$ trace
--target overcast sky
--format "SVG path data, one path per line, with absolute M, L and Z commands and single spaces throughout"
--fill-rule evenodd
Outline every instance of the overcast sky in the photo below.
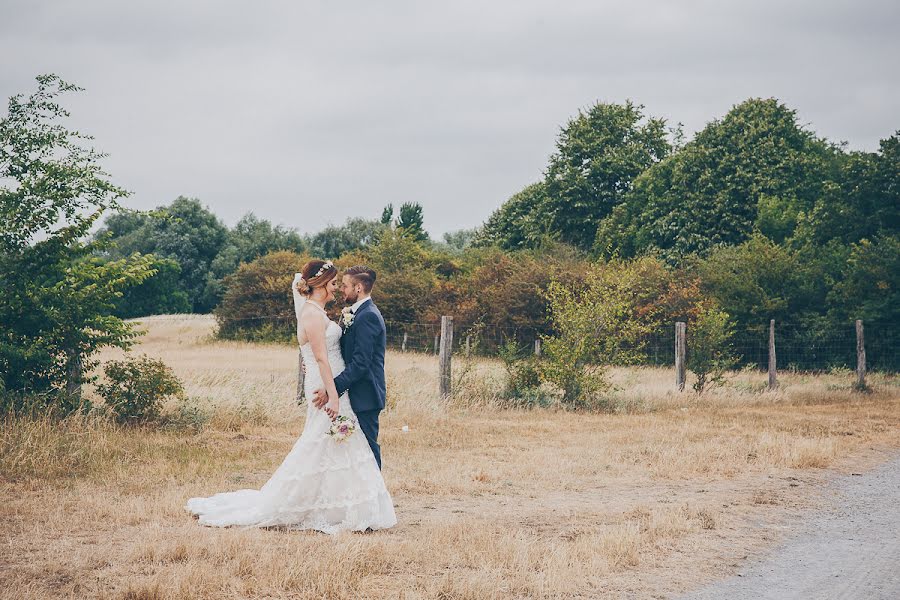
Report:
M 151 208 L 183 195 L 198 197 L 231 226 L 247 211 L 308 233 L 355 215 L 377 219 L 385 203 L 420 202 L 431 234 L 477 226 L 509 196 L 540 177 L 562 123 L 593 102 L 633 100 L 646 106 L 646 113 L 684 124 L 689 135 L 748 97 L 777 97 L 798 111 L 800 119 L 820 135 L 869 151 L 900 127 L 900 3 L 895 0 L 633 0 L 628 2 L 503 0 L 385 1 L 332 0 L 276 2 L 78 0 L 74 1 L 0 0 L 0 97 L 5 98 L 34 89 L 34 75 L 53 72 L 88 90 L 68 99 L 73 125 L 95 136 L 97 147 L 110 155 L 104 164 L 117 182 L 133 192 L 131 207 Z

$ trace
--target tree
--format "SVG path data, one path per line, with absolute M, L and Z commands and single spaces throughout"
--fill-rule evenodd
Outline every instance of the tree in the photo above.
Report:
M 151 261 L 150 265 L 155 273 L 140 284 L 125 290 L 122 296 L 115 301 L 115 315 L 125 319 L 151 315 L 189 313 L 191 306 L 188 295 L 181 287 L 180 274 L 182 269 L 176 260 L 151 255 L 147 255 Z
M 588 251 L 593 247 L 599 222 L 610 214 L 614 207 L 621 203 L 636 177 L 666 156 L 670 150 L 664 119 L 645 118 L 642 106 L 628 101 L 624 104 L 598 103 L 569 121 L 560 134 L 546 174 L 546 201 L 541 204 L 539 218 L 547 220 L 551 231 L 561 240 Z
M 377 241 L 382 232 L 390 228 L 379 221 L 360 218 L 349 218 L 343 226 L 336 226 L 330 225 L 320 232 L 308 238 L 307 243 L 308 252 L 313 256 L 323 259 L 335 259 L 347 253 L 365 248 Z
M 98 350 L 109 345 L 127 349 L 136 334 L 129 324 L 112 315 L 117 298 L 128 288 L 145 281 L 153 272 L 150 258 L 138 255 L 107 262 L 94 258 L 100 244 L 82 242 L 92 225 L 108 210 L 117 208 L 128 192 L 112 184 L 100 165 L 103 154 L 81 144 L 92 138 L 66 129 L 62 121 L 70 115 L 57 100 L 62 94 L 80 89 L 51 74 L 37 77 L 38 90 L 26 99 L 21 95 L 10 97 L 7 114 L 0 122 L 0 226 L 0 386 L 8 393 L 36 394 L 68 411 L 80 406 L 79 388 L 96 362 L 93 358 Z
M 290 251 L 278 251 L 263 256 L 249 263 L 242 263 L 235 272 L 225 278 L 225 291 L 222 301 L 215 311 L 215 316 L 219 326 L 218 336 L 225 339 L 264 340 L 290 341 L 296 333 L 296 319 L 293 306 L 291 284 L 295 275 L 310 258 Z
M 228 242 L 228 230 L 219 219 L 196 199 L 180 196 L 168 206 L 162 206 L 152 213 L 135 217 L 113 217 L 97 235 L 108 237 L 114 244 L 108 253 L 111 258 L 128 256 L 135 252 L 173 259 L 179 263 L 181 270 L 181 286 L 187 292 L 193 312 L 207 313 L 219 302 L 221 291 L 216 273 L 212 269 L 212 264 Z
M 690 253 L 707 253 L 716 246 L 740 244 L 756 232 L 776 241 L 782 241 L 791 235 L 801 214 L 810 210 L 829 182 L 835 180 L 840 157 L 837 150 L 798 125 L 795 112 L 774 99 L 750 99 L 735 107 L 720 121 L 712 122 L 675 154 L 650 167 L 636 179 L 626 198 L 597 229 L 596 250 L 605 255 L 633 256 L 654 249 L 675 263 Z
M 457 231 L 447 232 L 443 235 L 443 243 L 453 251 L 458 252 L 462 252 L 472 244 L 472 242 L 476 235 L 476 229 L 462 229 Z
M 384 207 L 380 220 L 381 224 L 388 226 L 392 226 L 394 209 L 393 204 L 390 203 Z
M 530 185 L 512 196 L 494 212 L 480 229 L 473 240 L 474 246 L 496 246 L 505 250 L 516 250 L 537 247 L 548 234 L 547 228 L 549 224 L 545 218 L 545 214 L 540 209 L 546 201 L 546 185 L 542 182 Z
M 827 185 L 811 210 L 799 217 L 798 233 L 794 242 L 795 247 L 808 243 L 820 246 L 832 240 L 838 240 L 844 244 L 851 244 L 880 235 L 895 235 L 900 233 L 900 131 L 881 141 L 879 152 L 851 152 L 840 163 L 840 172 L 836 181 Z
M 399 215 L 397 222 L 397 228 L 416 241 L 424 241 L 428 239 L 428 235 L 423 226 L 423 213 L 422 206 L 417 203 L 405 203 L 401 205 Z

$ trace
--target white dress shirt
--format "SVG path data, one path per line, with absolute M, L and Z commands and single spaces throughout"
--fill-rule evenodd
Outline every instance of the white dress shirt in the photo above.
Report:
M 365 298 L 354 303 L 351 307 L 351 312 L 352 314 L 356 314 L 361 306 L 366 302 L 372 299 L 371 298 L 370 296 Z

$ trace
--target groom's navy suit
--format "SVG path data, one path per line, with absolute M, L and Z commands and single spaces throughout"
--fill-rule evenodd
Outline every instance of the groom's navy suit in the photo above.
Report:
M 365 435 L 380 469 L 381 467 L 380 447 L 377 442 L 380 411 L 385 408 L 386 392 L 384 365 L 386 342 L 386 328 L 382 315 L 371 299 L 362 304 L 354 315 L 351 325 L 346 327 L 340 342 L 346 369 L 336 377 L 334 381 L 339 396 L 348 390 L 350 403 L 357 418 L 360 428 Z

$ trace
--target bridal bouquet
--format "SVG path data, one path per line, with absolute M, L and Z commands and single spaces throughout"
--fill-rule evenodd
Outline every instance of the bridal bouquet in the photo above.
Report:
M 342 442 L 349 438 L 356 430 L 357 425 L 356 421 L 349 417 L 342 415 L 337 415 L 327 433 L 330 436 L 337 442 Z

